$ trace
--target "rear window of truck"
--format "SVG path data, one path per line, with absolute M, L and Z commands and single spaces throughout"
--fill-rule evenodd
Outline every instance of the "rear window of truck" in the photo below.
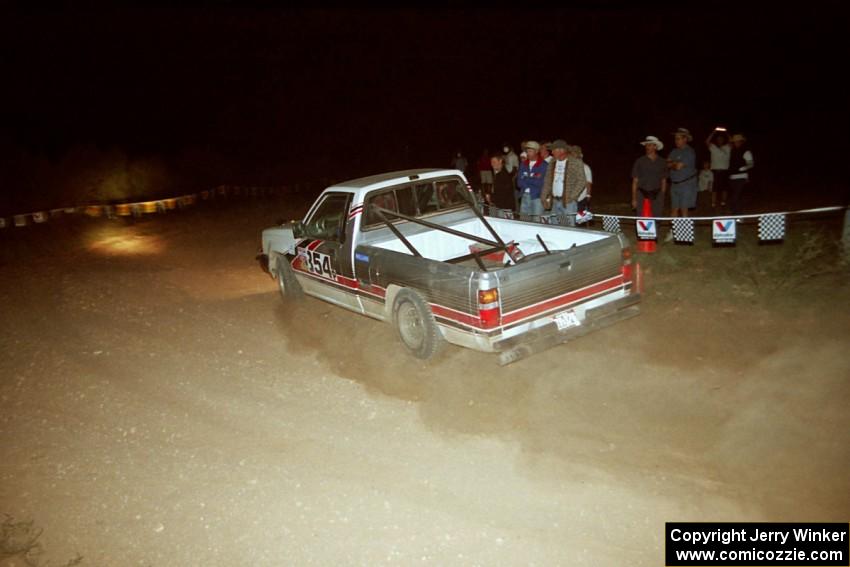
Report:
M 457 178 L 449 178 L 423 181 L 401 186 L 378 190 L 368 195 L 365 202 L 365 212 L 362 230 L 376 228 L 384 224 L 378 211 L 379 208 L 415 217 L 419 217 L 467 206 L 464 196 L 467 189 L 463 181 Z M 386 216 L 392 222 L 403 222 L 403 219 L 393 218 L 391 214 Z

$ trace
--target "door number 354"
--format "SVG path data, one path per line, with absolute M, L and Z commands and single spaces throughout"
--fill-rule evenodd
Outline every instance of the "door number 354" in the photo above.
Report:
M 299 255 L 309 271 L 322 277 L 331 279 L 335 279 L 335 273 L 333 269 L 330 257 L 326 254 L 319 252 L 299 248 Z

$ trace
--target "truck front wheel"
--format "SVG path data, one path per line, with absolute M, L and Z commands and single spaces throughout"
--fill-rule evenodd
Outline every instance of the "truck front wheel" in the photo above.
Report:
M 398 336 L 407 349 L 416 357 L 425 360 L 432 358 L 441 350 L 445 341 L 427 304 L 417 292 L 407 289 L 403 289 L 396 295 L 393 305 L 393 319 Z
M 283 298 L 287 300 L 292 299 L 296 300 L 302 298 L 303 294 L 302 288 L 296 279 L 291 267 L 286 257 L 282 255 L 278 255 L 276 263 L 276 277 L 280 293 Z

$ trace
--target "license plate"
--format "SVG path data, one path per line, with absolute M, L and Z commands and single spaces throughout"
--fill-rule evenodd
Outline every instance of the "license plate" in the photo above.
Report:
M 571 310 L 556 314 L 554 317 L 558 330 L 562 330 L 581 325 L 580 321 L 574 312 Z

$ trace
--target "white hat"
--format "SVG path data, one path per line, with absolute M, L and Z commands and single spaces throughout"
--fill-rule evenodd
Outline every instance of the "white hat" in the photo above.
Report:
M 693 138 L 691 134 L 688 129 L 679 127 L 676 131 L 671 133 L 671 134 L 675 136 L 680 135 L 685 137 L 687 141 L 692 141 Z
M 527 141 L 524 147 L 526 150 L 530 149 L 534 150 L 538 150 L 540 149 L 540 145 L 538 142 L 534 141 Z
M 661 151 L 664 146 L 662 142 L 655 136 L 646 136 L 645 141 L 640 142 L 641 145 L 645 146 L 648 144 L 655 144 L 657 151 Z

